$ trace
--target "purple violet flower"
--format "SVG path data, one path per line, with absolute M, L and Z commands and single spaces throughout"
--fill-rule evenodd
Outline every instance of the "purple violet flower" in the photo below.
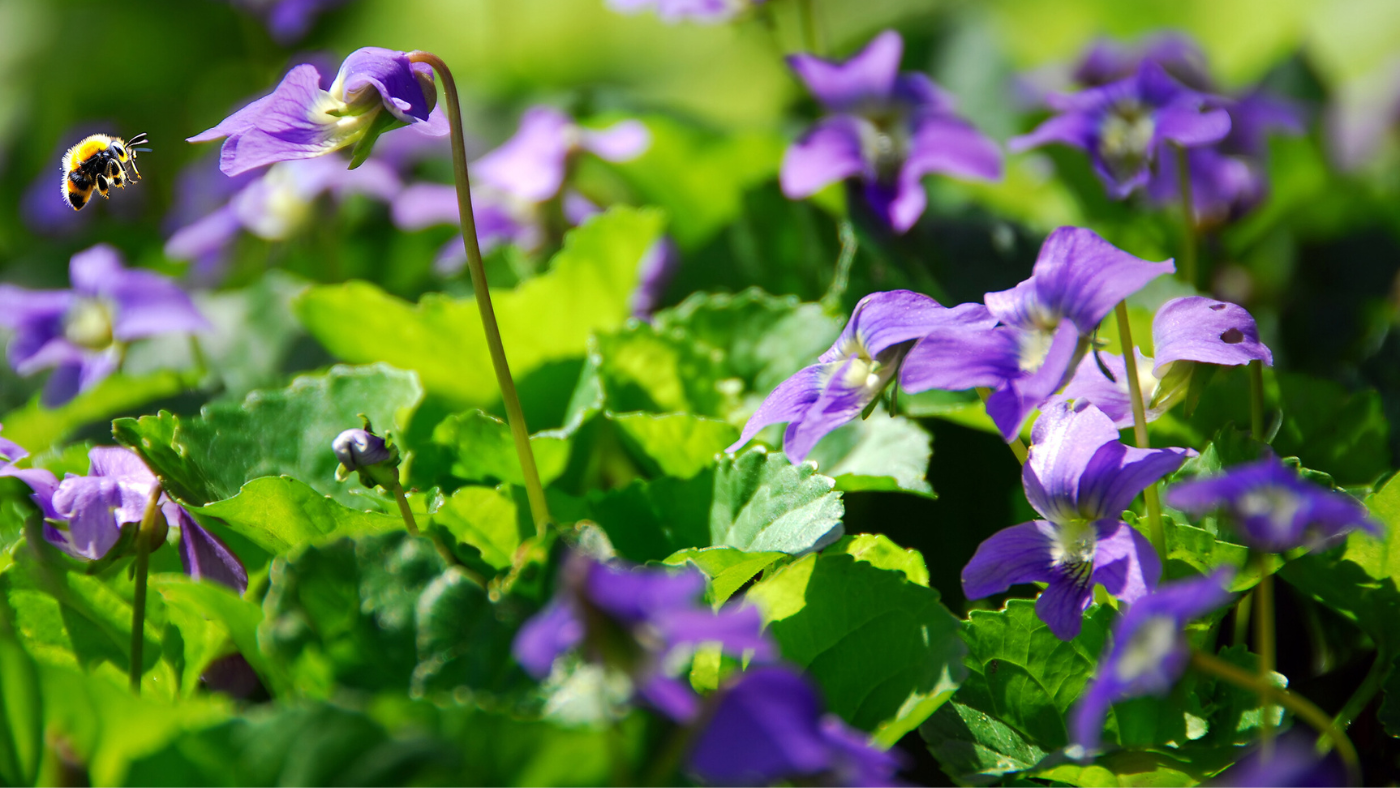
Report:
M 927 199 L 921 180 L 926 174 L 939 173 L 976 180 L 999 180 L 1003 163 L 998 145 L 954 114 L 954 99 L 921 73 L 898 71 L 904 43 L 897 32 L 886 30 L 843 64 L 804 54 L 791 55 L 787 62 L 829 113 L 786 151 L 779 179 L 785 195 L 793 200 L 808 197 L 834 182 L 857 177 L 864 183 L 864 195 L 872 210 L 897 233 L 907 232 L 924 212 Z
M 1236 788 L 1277 788 L 1284 786 L 1327 788 L 1351 784 L 1344 764 L 1335 749 L 1322 757 L 1318 754 L 1314 737 L 1303 731 L 1294 729 L 1281 734 L 1274 743 L 1272 752 L 1266 756 L 1258 746 L 1208 784 L 1216 786 L 1232 786 Z
M 39 507 L 46 517 L 58 517 L 52 506 L 52 496 L 59 483 L 53 473 L 45 469 L 33 468 L 18 468 L 14 465 L 30 455 L 21 445 L 0 437 L 0 477 L 11 476 L 21 480 L 31 488 L 31 499 Z
M 708 24 L 728 22 L 750 6 L 759 5 L 766 0 L 606 0 L 606 4 L 615 11 L 626 14 L 635 14 L 648 10 L 654 11 L 661 20 L 669 24 L 686 21 Z
M 210 328 L 184 292 L 169 279 L 149 271 L 125 269 L 115 248 L 100 244 L 74 255 L 69 266 L 73 290 L 33 291 L 0 284 L 0 325 L 16 331 L 7 351 L 10 364 L 22 376 L 47 368 L 55 368 L 45 387 L 42 400 L 47 407 L 62 405 L 116 371 L 124 344 L 137 339 L 167 332 L 197 332 Z
M 272 94 L 252 102 L 220 122 L 217 126 L 187 140 L 194 143 L 226 138 L 221 154 L 221 170 L 230 177 L 272 163 L 317 157 L 360 142 L 373 128 L 375 135 L 397 124 L 425 124 L 425 130 L 440 136 L 449 131 L 444 114 L 432 112 L 437 101 L 432 69 L 426 64 L 410 62 L 406 53 L 375 47 L 357 49 L 346 58 L 328 91 L 320 88 L 320 74 L 314 65 L 304 64 L 291 69 Z M 389 112 L 393 120 L 385 127 L 380 111 Z
M 1064 385 L 1089 347 L 1094 330 L 1115 305 L 1158 276 L 1174 272 L 1173 262 L 1149 263 L 1116 248 L 1086 228 L 1061 227 L 1053 232 L 1044 242 L 1031 277 L 1010 290 L 986 294 L 985 305 L 962 305 L 962 321 L 945 323 L 946 330 L 931 332 L 910 350 L 900 375 L 900 384 L 911 393 L 934 389 L 959 390 L 983 387 L 995 388 L 985 408 L 1007 442 L 1017 437 L 1026 419 Z
M 1090 752 L 1099 748 L 1104 720 L 1111 704 L 1120 700 L 1146 695 L 1165 696 L 1184 671 L 1189 659 L 1190 647 L 1184 630 L 1189 622 L 1229 603 L 1233 596 L 1226 590 L 1234 571 L 1228 568 L 1217 570 L 1210 575 L 1163 585 L 1134 602 L 1116 624 L 1111 644 L 1099 662 L 1095 679 L 1071 713 L 1074 744 Z
M 544 231 L 537 206 L 527 203 L 512 195 L 481 185 L 473 185 L 473 212 L 480 249 L 484 255 L 502 244 L 512 244 L 527 252 L 538 250 L 544 244 Z M 458 225 L 460 220 L 455 186 L 432 183 L 417 183 L 405 187 L 392 202 L 391 213 L 393 221 L 398 229 L 411 231 L 437 225 Z M 434 260 L 434 270 L 442 276 L 451 276 L 462 270 L 466 263 L 466 252 L 462 236 L 458 234 L 441 247 Z
M 803 675 L 783 665 L 749 669 L 721 694 L 707 726 L 699 733 L 689 756 L 689 768 L 706 783 L 725 785 L 765 785 L 783 781 L 805 784 L 856 786 L 880 786 L 896 784 L 895 775 L 901 766 L 897 757 L 872 745 L 867 734 L 852 729 L 834 714 L 825 713 L 817 689 Z
M 931 298 L 906 290 L 871 293 L 857 304 L 843 332 L 830 349 L 820 356 L 817 363 L 802 369 L 771 392 L 746 424 L 739 439 L 725 451 L 732 453 L 744 446 L 763 428 L 771 424 L 788 422 L 782 447 L 792 463 L 801 463 L 822 437 L 858 416 L 893 382 L 913 342 L 946 323 L 963 319 L 970 309 L 981 310 L 980 305 L 964 305 L 952 310 L 944 308 Z
M 1175 298 L 1158 309 L 1153 322 L 1153 338 L 1156 357 L 1152 374 L 1161 382 L 1152 400 L 1160 409 L 1167 409 L 1187 394 L 1190 378 L 1196 364 L 1214 364 L 1224 366 L 1239 366 L 1257 360 L 1268 366 L 1273 364 L 1272 352 L 1260 341 L 1255 321 L 1247 310 L 1235 304 L 1201 296 Z
M 348 0 L 233 0 L 234 5 L 261 18 L 270 35 L 279 45 L 286 46 L 296 43 L 306 35 L 319 14 L 344 4 Z
M 1148 184 L 1155 164 L 1175 154 L 1166 147 L 1170 144 L 1191 148 L 1220 142 L 1230 131 L 1230 116 L 1224 109 L 1212 108 L 1213 97 L 1182 86 L 1154 61 L 1143 61 L 1132 77 L 1074 94 L 1055 94 L 1048 98 L 1051 106 L 1060 113 L 1030 133 L 1010 140 L 1008 144 L 1013 153 L 1052 143 L 1061 143 L 1081 148 L 1089 153 L 1094 167 L 1113 199 L 1124 199 L 1135 190 Z
M 1106 414 L 1118 429 L 1133 427 L 1134 418 L 1123 356 L 1104 352 L 1086 353 L 1070 381 L 1060 393 L 1051 397 L 1048 403 L 1087 401 Z M 1153 375 L 1153 360 L 1134 348 L 1138 378 L 1144 403 L 1146 420 L 1151 423 L 1169 409 L 1163 405 L 1152 406 L 1153 393 L 1159 380 Z
M 80 560 L 93 561 L 103 558 L 118 542 L 123 525 L 140 523 L 155 479 L 143 461 L 132 451 L 119 447 L 94 447 L 89 451 L 90 469 L 87 476 L 68 475 L 53 489 L 49 509 L 51 519 L 68 521 L 64 529 L 47 522 L 44 531 L 45 539 L 64 552 Z M 233 588 L 241 594 L 247 588 L 247 573 L 237 556 L 219 539 L 198 525 L 182 507 L 162 495 L 160 507 L 167 523 L 181 530 L 180 557 L 185 573 L 197 579 L 209 579 Z
M 634 317 L 648 321 L 652 314 L 660 308 L 667 288 L 681 264 L 679 251 L 674 242 L 668 237 L 662 237 L 652 244 L 643 255 L 639 265 L 639 281 L 631 299 L 631 310 Z
M 1223 475 L 1178 483 L 1167 491 L 1166 502 L 1171 506 L 1196 515 L 1223 508 L 1238 527 L 1238 535 L 1250 547 L 1270 552 L 1284 552 L 1302 546 L 1316 546 L 1358 528 L 1380 537 L 1383 527 L 1373 519 L 1363 505 L 1350 496 L 1304 480 L 1271 454 L 1259 461 L 1227 469 Z
M 1095 582 L 1124 602 L 1133 602 L 1155 586 L 1161 574 L 1161 564 L 1149 541 L 1121 519 L 1123 513 L 1142 490 L 1176 469 L 1194 452 L 1188 449 L 1137 449 L 1120 444 L 1118 431 L 1110 419 L 1090 403 L 1061 403 L 1047 408 L 1035 425 L 1028 459 L 1023 468 L 1023 483 L 1030 505 L 1045 518 L 1004 529 L 983 542 L 961 574 L 966 598 L 976 599 L 1000 593 L 1019 583 L 1048 582 L 1036 605 L 1036 613 L 1062 641 L 1074 638 L 1080 631 L 1083 611 L 1091 604 Z
M 1098 39 L 1090 48 L 1073 71 L 1073 80 L 1085 87 L 1097 87 L 1131 77 L 1143 61 L 1154 61 L 1171 76 L 1186 86 L 1202 92 L 1215 92 L 1204 53 L 1193 39 L 1181 32 L 1169 31 L 1148 38 L 1134 45 L 1126 45 L 1110 39 Z
M 757 608 L 729 606 L 716 613 L 698 601 L 707 583 L 698 571 L 673 572 L 625 565 L 620 562 L 605 563 L 576 552 L 564 561 L 555 598 L 518 631 L 512 650 L 522 667 L 536 679 L 548 676 L 557 657 L 580 646 L 588 659 L 620 670 L 631 678 L 636 692 L 651 705 L 676 721 L 689 722 L 698 712 L 699 700 L 688 684 L 666 673 L 668 659 L 679 647 L 718 642 L 730 653 L 753 652 L 754 659 L 768 659 L 776 653 L 772 644 L 762 633 L 762 620 Z

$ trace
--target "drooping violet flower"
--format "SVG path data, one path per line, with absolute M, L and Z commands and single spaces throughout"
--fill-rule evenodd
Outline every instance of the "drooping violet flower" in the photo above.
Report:
M 1050 403 L 1087 401 L 1106 414 L 1118 429 L 1125 429 L 1134 425 L 1134 417 L 1127 378 L 1127 371 L 1123 356 L 1104 352 L 1086 353 L 1064 390 L 1048 399 Z M 1167 411 L 1167 407 L 1162 405 L 1152 406 L 1152 400 L 1158 381 L 1153 372 L 1154 360 L 1144 355 L 1135 347 L 1136 367 L 1147 422 L 1154 421 Z
M 565 222 L 574 227 L 599 209 L 565 184 L 571 160 L 585 152 L 611 162 L 630 161 L 643 153 L 650 146 L 650 133 L 640 121 L 625 120 L 603 129 L 587 129 L 553 107 L 537 106 L 526 111 L 514 136 L 488 153 L 468 168 L 473 179 L 473 212 L 483 253 L 505 242 L 530 252 L 542 246 L 548 234 L 544 205 L 558 199 Z M 454 187 L 435 184 L 417 184 L 407 187 L 394 203 L 393 218 L 399 229 L 412 230 L 441 224 L 458 225 L 458 203 Z M 457 236 L 443 247 L 434 263 L 435 270 L 447 276 L 459 272 L 467 260 L 462 239 Z
M 1167 505 L 1198 515 L 1222 508 L 1237 526 L 1239 537 L 1249 546 L 1269 552 L 1283 552 L 1302 546 L 1315 546 L 1354 530 L 1364 530 L 1376 536 L 1383 535 L 1383 527 L 1374 520 L 1364 506 L 1350 496 L 1304 480 L 1272 454 L 1256 462 L 1229 468 L 1223 475 L 1177 483 L 1166 492 Z
M 1344 763 L 1335 749 L 1325 755 L 1318 754 L 1314 737 L 1296 728 L 1282 734 L 1275 741 L 1271 752 L 1266 753 L 1258 746 L 1210 782 L 1211 786 L 1229 786 L 1235 788 L 1279 788 L 1284 786 L 1325 788 L 1350 784 Z
M 904 44 L 897 32 L 887 30 L 843 64 L 804 54 L 789 56 L 789 65 L 829 113 L 786 151 L 779 180 L 786 196 L 794 200 L 809 197 L 834 182 L 855 178 L 864 184 L 863 193 L 872 210 L 898 234 L 910 229 L 926 209 L 926 195 L 920 179 L 935 172 L 975 180 L 1000 179 L 1003 159 L 996 144 L 954 113 L 954 100 L 924 75 L 916 72 L 898 72 Z
M 1010 290 L 986 294 L 984 307 L 964 304 L 966 321 L 930 333 L 911 349 L 900 374 L 900 384 L 912 393 L 933 389 L 956 390 L 986 387 L 995 389 L 985 408 L 1007 442 L 1015 439 L 1029 415 L 1064 385 L 1089 347 L 1094 330 L 1115 305 L 1155 278 L 1175 271 L 1172 261 L 1149 263 L 1114 247 L 1089 229 L 1063 226 L 1052 233 L 1044 242 L 1031 277 Z
M 1147 695 L 1164 696 L 1184 671 L 1188 661 L 1190 648 L 1184 629 L 1189 622 L 1229 603 L 1232 597 L 1227 588 L 1234 571 L 1228 568 L 1217 570 L 1210 575 L 1163 585 L 1151 593 L 1136 600 L 1116 624 L 1111 642 L 1099 662 L 1095 679 L 1072 712 L 1073 741 L 1087 752 L 1099 749 L 1104 721 L 1111 704 L 1120 700 Z
M 90 468 L 87 476 L 68 474 L 52 493 L 53 519 L 68 521 L 62 530 L 49 523 L 45 527 L 45 539 L 66 553 L 81 560 L 94 561 L 101 559 L 119 542 L 123 525 L 141 523 L 155 478 L 140 458 L 132 451 L 119 447 L 95 447 L 89 451 Z M 166 523 L 180 529 L 180 557 L 185 573 L 197 579 L 209 579 L 243 592 L 247 586 L 247 573 L 237 556 L 219 539 L 198 525 L 182 507 L 163 495 L 158 503 Z
M 608 7 L 623 14 L 634 14 L 649 10 L 654 11 L 660 19 L 668 24 L 687 21 L 709 24 L 715 24 L 729 21 L 748 8 L 762 4 L 766 0 L 605 0 Z
M 1028 134 L 1010 140 L 1008 145 L 1014 153 L 1056 142 L 1077 147 L 1089 153 L 1095 169 L 1113 199 L 1123 199 L 1150 181 L 1154 165 L 1173 154 L 1168 145 L 1190 148 L 1216 143 L 1225 138 L 1230 128 L 1230 118 L 1226 110 L 1211 107 L 1214 98 L 1181 85 L 1156 63 L 1144 60 L 1132 77 L 1074 94 L 1055 94 L 1048 101 L 1058 114 Z
M 1194 452 L 1187 449 L 1138 449 L 1123 445 L 1111 420 L 1090 403 L 1060 403 L 1047 408 L 1035 425 L 1028 459 L 1023 468 L 1023 485 L 1030 504 L 1044 518 L 1004 529 L 983 542 L 962 572 L 963 591 L 970 600 L 1004 592 L 1014 584 L 1048 582 L 1035 607 L 1038 615 L 1061 640 L 1070 640 L 1080 632 L 1083 611 L 1091 604 L 1094 583 L 1100 583 L 1118 599 L 1132 603 L 1156 585 L 1162 566 L 1150 542 L 1120 518 L 1135 497 L 1144 489 L 1177 468 Z
M 270 35 L 279 45 L 288 46 L 302 39 L 310 29 L 317 16 L 326 11 L 344 4 L 349 0 L 233 0 L 233 5 L 259 17 L 267 28 Z
M 1239 366 L 1257 360 L 1270 367 L 1273 361 L 1271 350 L 1260 341 L 1255 320 L 1245 308 L 1232 303 L 1201 296 L 1190 296 L 1171 300 L 1158 309 L 1153 322 L 1153 339 L 1156 356 L 1153 373 L 1161 382 L 1152 401 L 1160 408 L 1169 408 L 1186 395 L 1195 364 L 1212 364 L 1224 366 Z
M 587 659 L 620 671 L 631 679 L 635 692 L 652 706 L 679 722 L 690 721 L 698 711 L 698 699 L 689 685 L 668 674 L 668 659 L 681 647 L 718 642 L 729 653 L 752 651 L 755 659 L 767 659 L 776 653 L 772 644 L 762 633 L 761 616 L 756 608 L 730 606 L 716 613 L 699 601 L 706 581 L 698 571 L 677 572 L 628 566 L 618 562 L 605 563 L 578 552 L 564 561 L 555 598 L 519 630 L 511 649 L 518 662 L 536 679 L 548 676 L 557 657 L 579 647 Z
M 116 371 L 124 343 L 167 332 L 197 332 L 210 328 L 184 292 L 169 279 L 149 271 L 125 269 L 115 248 L 101 244 L 76 254 L 70 262 L 71 291 L 32 291 L 0 284 L 0 325 L 16 331 L 7 351 L 10 364 L 22 376 L 47 368 L 55 368 L 44 389 L 42 400 L 47 407 L 62 405 Z
M 980 305 L 964 305 L 950 311 L 925 295 L 906 290 L 871 293 L 857 304 L 848 323 L 832 347 L 819 357 L 818 362 L 801 370 L 773 390 L 747 422 L 739 439 L 725 451 L 733 453 L 746 444 L 763 428 L 771 424 L 788 422 L 782 446 L 792 463 L 801 463 L 822 437 L 858 416 L 892 383 L 914 341 L 950 321 L 962 320 L 969 311 L 981 310 Z
M 358 49 L 345 59 L 329 91 L 320 88 L 320 74 L 314 65 L 304 64 L 291 69 L 273 93 L 240 109 L 214 127 L 187 140 L 195 143 L 227 138 L 221 151 L 221 170 L 230 177 L 272 163 L 317 157 L 360 142 L 369 134 L 378 134 L 398 124 L 425 124 L 425 129 L 440 136 L 448 132 L 445 116 L 432 112 L 436 102 L 436 89 L 430 65 L 410 62 L 406 53 L 375 47 Z M 387 122 L 381 118 L 384 111 L 393 117 Z
M 804 784 L 855 786 L 892 786 L 901 763 L 895 755 L 871 745 L 868 735 L 852 729 L 834 714 L 824 713 L 822 700 L 813 684 L 799 673 L 785 666 L 764 666 L 743 672 L 731 686 L 722 690 L 712 717 L 697 737 L 688 759 L 689 769 L 706 783 L 724 785 L 768 785 L 783 781 Z

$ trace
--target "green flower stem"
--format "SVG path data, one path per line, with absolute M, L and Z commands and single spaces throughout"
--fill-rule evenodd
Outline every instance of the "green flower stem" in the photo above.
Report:
M 1247 637 L 1252 607 L 1253 593 L 1242 596 L 1235 606 L 1235 615 L 1233 629 L 1232 643 L 1236 645 L 1245 645 Z
M 1255 609 L 1253 613 L 1255 636 L 1255 645 L 1258 655 L 1258 673 L 1261 684 L 1269 686 L 1268 678 L 1275 668 L 1275 623 L 1273 597 L 1273 579 L 1267 568 L 1263 554 L 1259 554 L 1255 560 L 1262 576 L 1253 592 Z M 1272 753 L 1274 733 L 1270 714 L 1269 692 L 1260 692 L 1262 711 L 1260 725 L 1263 755 L 1267 759 Z
M 823 308 L 829 313 L 834 313 L 840 310 L 841 300 L 849 286 L 849 278 L 855 256 L 858 249 L 858 242 L 853 225 L 849 220 L 841 221 L 838 232 L 839 234 L 840 250 L 830 285 L 820 301 Z
M 429 52 L 415 51 L 408 55 L 410 61 L 429 64 L 441 78 L 451 132 L 451 144 L 460 220 L 472 283 L 499 388 L 524 478 L 527 496 L 538 536 L 548 531 L 551 520 L 529 438 L 529 432 L 513 379 L 511 375 L 491 301 L 474 220 L 458 92 L 451 72 L 439 57 Z
M 1190 177 L 1188 157 L 1185 147 L 1176 146 L 1177 166 L 1183 213 L 1183 244 L 1179 274 L 1182 281 L 1195 288 L 1197 277 L 1197 243 L 1193 199 Z
M 1256 359 L 1249 362 L 1251 419 L 1251 434 L 1254 439 L 1261 442 L 1265 440 L 1265 407 L 1264 398 L 1263 365 L 1261 360 Z
M 1277 687 L 1253 674 L 1213 655 L 1193 649 L 1191 656 L 1191 665 L 1199 671 L 1214 675 L 1240 687 L 1266 696 L 1312 726 L 1331 741 L 1346 765 L 1350 778 L 1349 784 L 1360 784 L 1360 768 L 1358 755 L 1351 742 L 1322 710 L 1301 696 L 1282 688 Z
M 815 11 L 815 0 L 798 0 L 797 5 L 798 13 L 802 26 L 804 45 L 809 53 L 817 55 L 824 55 L 824 47 L 819 37 Z
M 429 537 L 438 552 L 450 568 L 454 568 L 483 589 L 487 589 L 487 580 L 477 573 L 463 565 L 451 550 L 436 533 L 430 533 Z M 395 481 L 391 488 L 407 531 L 411 536 L 416 537 L 421 535 L 406 497 L 405 491 L 400 483 Z
M 1150 448 L 1145 409 L 1135 356 L 1133 342 L 1126 301 L 1121 301 L 1115 308 L 1116 321 L 1118 325 L 1120 340 L 1134 419 L 1134 438 L 1138 448 Z M 1155 482 L 1144 489 L 1143 494 L 1149 525 L 1150 541 L 1164 563 L 1167 557 L 1164 530 L 1161 514 L 1161 506 Z
M 1012 440 L 1008 445 L 1013 454 L 1022 466 L 1026 463 L 1028 456 L 1027 449 L 1019 437 Z M 984 405 L 991 395 L 990 389 L 983 387 L 978 387 L 976 390 Z
M 402 486 L 399 482 L 395 481 L 392 486 L 392 491 L 408 532 L 411 536 L 416 537 L 420 535 L 419 531 L 416 524 L 416 520 L 411 510 Z
M 1389 649 L 1383 648 L 1378 651 L 1373 663 L 1364 680 L 1334 719 L 1334 725 L 1340 730 L 1345 730 L 1369 704 L 1385 682 L 1390 672 L 1393 657 Z
M 135 542 L 136 555 L 133 569 L 135 586 L 133 600 L 129 676 L 131 692 L 136 695 L 140 694 L 143 669 L 144 625 L 149 567 L 150 542 L 155 532 L 155 518 L 160 515 L 159 502 L 162 492 L 161 484 L 157 481 L 151 488 Z

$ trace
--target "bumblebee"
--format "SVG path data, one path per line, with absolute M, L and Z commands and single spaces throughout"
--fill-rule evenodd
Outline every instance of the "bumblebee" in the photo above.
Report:
M 129 142 L 117 137 L 97 134 L 84 138 L 66 152 L 62 160 L 63 180 L 61 187 L 64 198 L 75 210 L 80 210 L 86 205 L 95 189 L 104 198 L 109 197 L 109 187 L 124 188 L 128 179 L 139 180 L 140 176 L 135 164 L 136 152 L 151 149 L 134 147 L 148 141 L 144 132 L 132 138 Z

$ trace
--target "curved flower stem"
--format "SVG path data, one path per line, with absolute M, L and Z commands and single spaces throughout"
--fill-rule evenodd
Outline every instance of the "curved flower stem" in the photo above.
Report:
M 841 299 L 848 287 L 850 274 L 855 256 L 859 247 L 853 224 L 848 219 L 839 224 L 838 234 L 840 250 L 830 285 L 822 297 L 820 303 L 830 314 L 839 310 Z
M 162 494 L 161 483 L 155 482 L 151 488 L 135 542 L 136 555 L 133 569 L 135 586 L 132 607 L 132 626 L 129 673 L 130 687 L 133 694 L 140 695 L 143 668 L 144 624 L 149 566 L 150 543 L 155 529 L 155 518 L 160 514 L 159 499 Z
M 1357 752 L 1350 741 L 1322 710 L 1301 696 L 1273 685 L 1246 671 L 1214 655 L 1193 649 L 1190 662 L 1197 670 L 1217 676 L 1245 689 L 1257 692 L 1262 696 L 1269 696 L 1272 700 L 1302 719 L 1330 740 L 1346 765 L 1350 778 L 1350 784 L 1360 784 L 1360 767 Z
M 1260 683 L 1268 687 L 1268 678 L 1275 666 L 1275 626 L 1272 575 L 1268 573 L 1263 553 L 1256 556 L 1256 563 L 1261 573 L 1260 581 L 1253 591 L 1255 609 L 1254 614 L 1255 646 L 1258 653 L 1258 671 Z M 1273 742 L 1273 729 L 1268 692 L 1260 692 L 1261 711 L 1260 726 L 1263 757 L 1267 758 L 1272 756 Z
M 409 61 L 425 63 L 432 67 L 441 78 L 451 132 L 451 144 L 460 220 L 472 283 L 494 369 L 524 478 L 526 491 L 537 535 L 543 535 L 549 528 L 551 519 L 530 442 L 528 428 L 506 357 L 488 288 L 473 213 L 458 92 L 450 70 L 438 56 L 427 52 L 415 51 L 408 54 Z
M 1178 177 L 1182 204 L 1184 237 L 1181 258 L 1180 278 L 1189 285 L 1196 287 L 1197 269 L 1197 242 L 1194 215 L 1194 209 L 1188 157 L 1185 147 L 1176 146 Z
M 1254 439 L 1261 442 L 1265 440 L 1265 409 L 1263 376 L 1262 372 L 1263 364 L 1258 358 L 1249 362 L 1250 388 L 1251 422 L 1251 434 Z
M 1019 437 L 1009 442 L 1008 446 L 1019 463 L 1023 466 L 1026 462 L 1028 457 L 1028 452 L 1026 447 Z M 984 405 L 991 395 L 990 389 L 983 387 L 978 387 L 976 390 Z
M 483 589 L 487 589 L 487 580 L 465 566 L 444 542 L 437 533 L 430 532 L 428 536 L 433 543 L 437 551 L 450 569 L 454 567 L 470 580 L 478 585 Z M 407 531 L 412 537 L 419 537 L 420 533 L 401 483 L 395 481 L 392 490 Z
M 415 518 L 412 512 L 401 484 L 397 481 L 392 485 L 392 490 L 407 531 L 411 536 L 416 537 L 420 535 Z
M 1235 616 L 1233 630 L 1232 645 L 1244 645 L 1246 642 L 1252 608 L 1253 594 L 1251 593 L 1242 596 L 1235 606 Z
M 1138 372 L 1135 353 L 1126 301 L 1122 301 L 1114 308 L 1123 356 L 1134 420 L 1134 439 L 1138 448 L 1150 448 L 1144 402 Z M 1143 494 L 1149 524 L 1150 540 L 1163 563 L 1167 558 L 1164 529 L 1156 481 L 1144 489 Z
M 1368 705 L 1380 689 L 1391 671 L 1392 654 L 1389 649 L 1381 648 L 1377 653 L 1374 661 L 1364 680 L 1333 720 L 1333 724 L 1340 730 L 1345 730 Z

